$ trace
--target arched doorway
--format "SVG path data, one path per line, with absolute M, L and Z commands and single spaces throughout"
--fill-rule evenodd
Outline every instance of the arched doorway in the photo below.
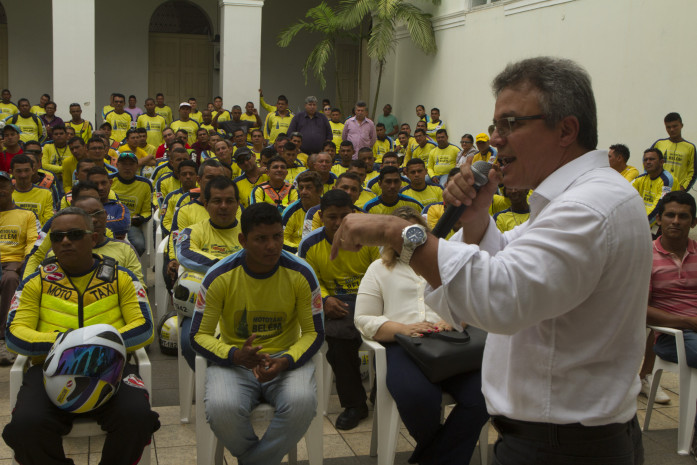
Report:
M 199 109 L 204 108 L 206 103 L 211 100 L 213 57 L 212 30 L 210 22 L 205 12 L 192 2 L 181 0 L 170 0 L 160 5 L 151 16 L 149 28 L 149 95 L 153 97 L 160 92 L 164 94 L 166 102 L 172 106 L 175 120 L 177 115 L 175 106 L 191 97 L 195 97 L 199 103 Z
M 7 20 L 6 13 L 2 4 L 0 2 L 0 89 L 8 88 L 8 47 Z

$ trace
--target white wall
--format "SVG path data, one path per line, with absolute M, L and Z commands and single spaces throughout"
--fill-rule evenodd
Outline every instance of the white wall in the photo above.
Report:
M 32 104 L 37 104 L 42 93 L 52 94 L 52 66 L 53 62 L 51 0 L 4 0 L 3 5 L 7 14 L 8 40 L 8 86 L 12 93 L 15 102 L 20 98 L 25 97 L 29 99 Z
M 494 101 L 490 86 L 491 79 L 509 62 L 532 56 L 553 55 L 573 59 L 586 68 L 592 77 L 598 110 L 600 148 L 619 142 L 627 144 L 632 152 L 630 163 L 641 169 L 641 154 L 655 139 L 665 137 L 663 118 L 669 111 L 678 111 L 683 117 L 685 138 L 697 143 L 697 121 L 693 111 L 697 106 L 694 78 L 697 72 L 697 62 L 690 57 L 690 45 L 697 43 L 697 31 L 691 23 L 697 14 L 697 2 L 690 0 L 672 0 L 669 7 L 662 0 L 575 0 L 555 5 L 543 0 L 536 4 L 544 7 L 514 14 L 515 9 L 532 2 L 528 0 L 489 5 L 463 12 L 468 0 L 444 0 L 439 8 L 432 8 L 439 50 L 437 56 L 429 57 L 416 50 L 407 39 L 401 39 L 395 55 L 389 60 L 391 79 L 383 82 L 379 108 L 390 99 L 396 115 L 413 126 L 416 121 L 414 107 L 422 102 L 427 108 L 438 106 L 455 143 L 465 131 L 474 134 L 485 131 L 492 118 Z

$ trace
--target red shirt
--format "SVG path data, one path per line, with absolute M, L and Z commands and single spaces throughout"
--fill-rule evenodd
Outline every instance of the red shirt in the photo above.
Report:
M 5 151 L 0 153 L 0 171 L 9 172 L 11 167 L 11 160 L 17 155 L 24 153 L 22 148 L 20 147 L 18 152 L 12 153 Z

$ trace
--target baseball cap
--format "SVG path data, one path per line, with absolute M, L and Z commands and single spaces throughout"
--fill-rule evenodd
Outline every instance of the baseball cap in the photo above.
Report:
M 187 102 L 182 102 L 181 104 L 180 102 L 179 108 L 186 107 L 190 107 L 191 109 L 191 104 L 190 104 Z
M 22 132 L 20 128 L 17 125 L 13 124 L 6 124 L 3 129 L 3 132 L 9 128 L 12 129 L 19 134 L 22 134 Z
M 238 164 L 243 161 L 247 159 L 249 157 L 253 156 L 252 152 L 248 149 L 244 148 L 241 148 L 236 151 L 235 156 L 235 160 Z
M 6 179 L 11 182 L 12 180 L 10 174 L 4 171 L 0 171 L 0 178 L 2 178 Z
M 485 133 L 479 133 L 476 137 L 475 142 L 480 142 L 480 141 L 484 142 L 488 142 L 489 140 L 489 136 Z
M 125 151 L 127 152 L 123 152 L 119 153 L 118 160 L 129 158 L 134 159 L 132 160 L 138 161 L 138 159 L 136 155 L 132 152 L 131 152 Z

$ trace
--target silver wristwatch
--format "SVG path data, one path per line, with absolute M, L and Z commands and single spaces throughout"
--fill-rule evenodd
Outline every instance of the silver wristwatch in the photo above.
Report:
M 420 225 L 411 225 L 404 228 L 402 232 L 403 246 L 400 255 L 399 260 L 408 265 L 413 254 L 416 248 L 424 244 L 427 240 L 427 233 L 425 228 Z

